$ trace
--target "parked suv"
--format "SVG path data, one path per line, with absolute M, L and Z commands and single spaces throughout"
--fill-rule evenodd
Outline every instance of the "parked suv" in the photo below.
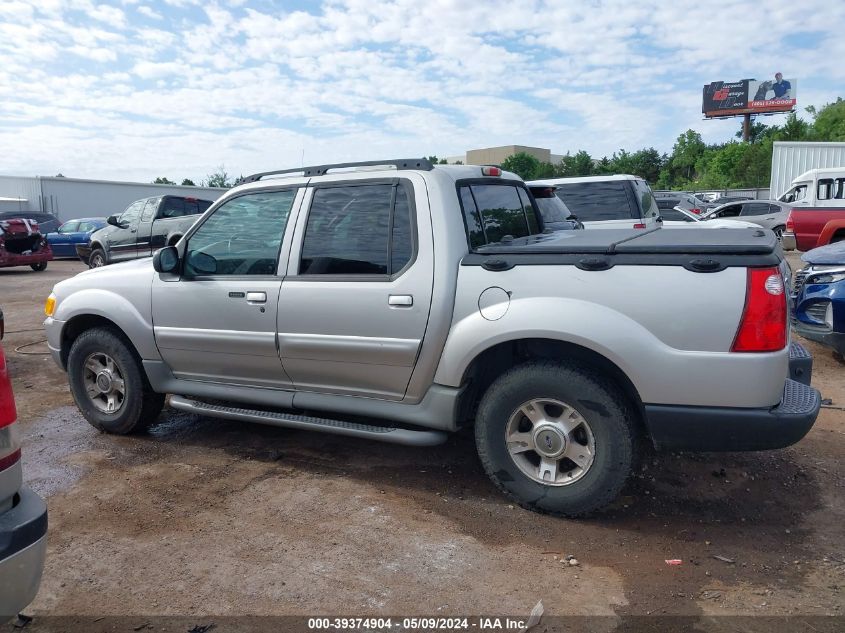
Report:
M 47 300 L 45 326 L 52 357 L 68 374 L 69 389 L 85 418 L 99 430 L 125 435 L 154 423 L 170 393 L 169 408 L 204 415 L 418 446 L 437 444 L 461 427 L 474 426 L 477 452 L 487 474 L 501 490 L 527 508 L 575 517 L 606 505 L 618 494 L 632 469 L 636 448 L 643 439 L 660 448 L 683 450 L 751 450 L 779 448 L 800 440 L 814 423 L 821 402 L 817 390 L 787 378 L 791 361 L 782 253 L 772 232 L 758 230 L 580 230 L 543 233 L 541 215 L 524 181 L 493 166 L 434 165 L 423 159 L 320 166 L 257 174 L 225 193 L 176 245 L 160 249 L 153 258 L 96 270 L 61 281 Z M 622 179 L 625 199 L 636 190 L 630 179 Z M 676 326 L 666 325 L 666 303 L 670 302 Z
M 659 212 L 651 188 L 645 180 L 636 176 L 628 175 L 607 175 L 586 177 L 547 179 L 527 182 L 530 187 L 547 186 L 554 186 L 556 194 L 587 229 L 598 228 L 612 229 L 631 228 L 645 228 L 655 226 Z
M 138 200 L 130 205 L 122 214 L 109 216 L 106 221 L 109 225 L 92 233 L 88 244 L 77 245 L 76 250 L 79 258 L 93 269 L 116 262 L 151 256 L 155 249 L 176 243 L 210 205 L 211 201 L 188 197 L 165 195 Z
M 38 589 L 46 555 L 47 507 L 40 497 L 22 484 L 21 453 L 16 420 L 15 404 L 2 346 L 0 346 L 0 624 L 9 620 L 25 608 L 34 598 Z M 0 309 L 0 340 L 4 332 L 3 314 Z

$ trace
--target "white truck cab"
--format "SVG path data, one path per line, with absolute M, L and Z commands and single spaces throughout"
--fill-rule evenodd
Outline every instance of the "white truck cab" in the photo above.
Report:
M 652 228 L 657 225 L 660 213 L 651 189 L 647 182 L 638 176 L 630 175 L 601 175 L 597 176 L 546 179 L 527 182 L 528 186 L 552 186 L 556 188 L 556 194 L 586 228 L 623 229 L 639 229 Z

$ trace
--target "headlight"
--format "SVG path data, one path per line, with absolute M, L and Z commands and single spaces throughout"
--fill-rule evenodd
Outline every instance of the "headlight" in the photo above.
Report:
M 825 273 L 819 273 L 808 276 L 805 283 L 812 284 L 829 284 L 845 280 L 845 272 L 829 272 Z
M 52 292 L 48 297 L 45 302 L 44 311 L 47 317 L 52 317 L 55 311 L 56 303 L 56 297 Z

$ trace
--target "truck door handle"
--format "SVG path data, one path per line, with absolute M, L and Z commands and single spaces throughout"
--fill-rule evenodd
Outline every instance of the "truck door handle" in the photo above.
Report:
M 409 307 L 413 306 L 413 295 L 389 295 L 388 304 L 389 306 L 404 307 Z
M 246 292 L 246 298 L 247 302 L 254 303 L 265 303 L 267 298 L 265 292 Z

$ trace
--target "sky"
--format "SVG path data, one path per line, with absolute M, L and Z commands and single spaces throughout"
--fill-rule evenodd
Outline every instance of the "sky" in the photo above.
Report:
M 845 2 L 825 0 L 557 0 L 335 0 L 308 2 L 256 0 L 226 2 L 187 0 L 97 2 L 93 0 L 0 0 L 0 174 L 150 181 L 158 176 L 199 181 L 222 166 L 233 175 L 322 163 L 385 158 L 460 155 L 469 149 L 515 144 L 550 148 L 555 155 L 585 149 L 595 157 L 651 146 L 669 153 L 679 133 L 693 127 L 710 143 L 731 140 L 740 120 L 702 121 L 702 85 L 717 80 L 768 79 L 777 71 L 798 80 L 798 107 L 820 106 L 845 94 Z M 767 123 L 783 123 L 784 114 L 760 119 Z

